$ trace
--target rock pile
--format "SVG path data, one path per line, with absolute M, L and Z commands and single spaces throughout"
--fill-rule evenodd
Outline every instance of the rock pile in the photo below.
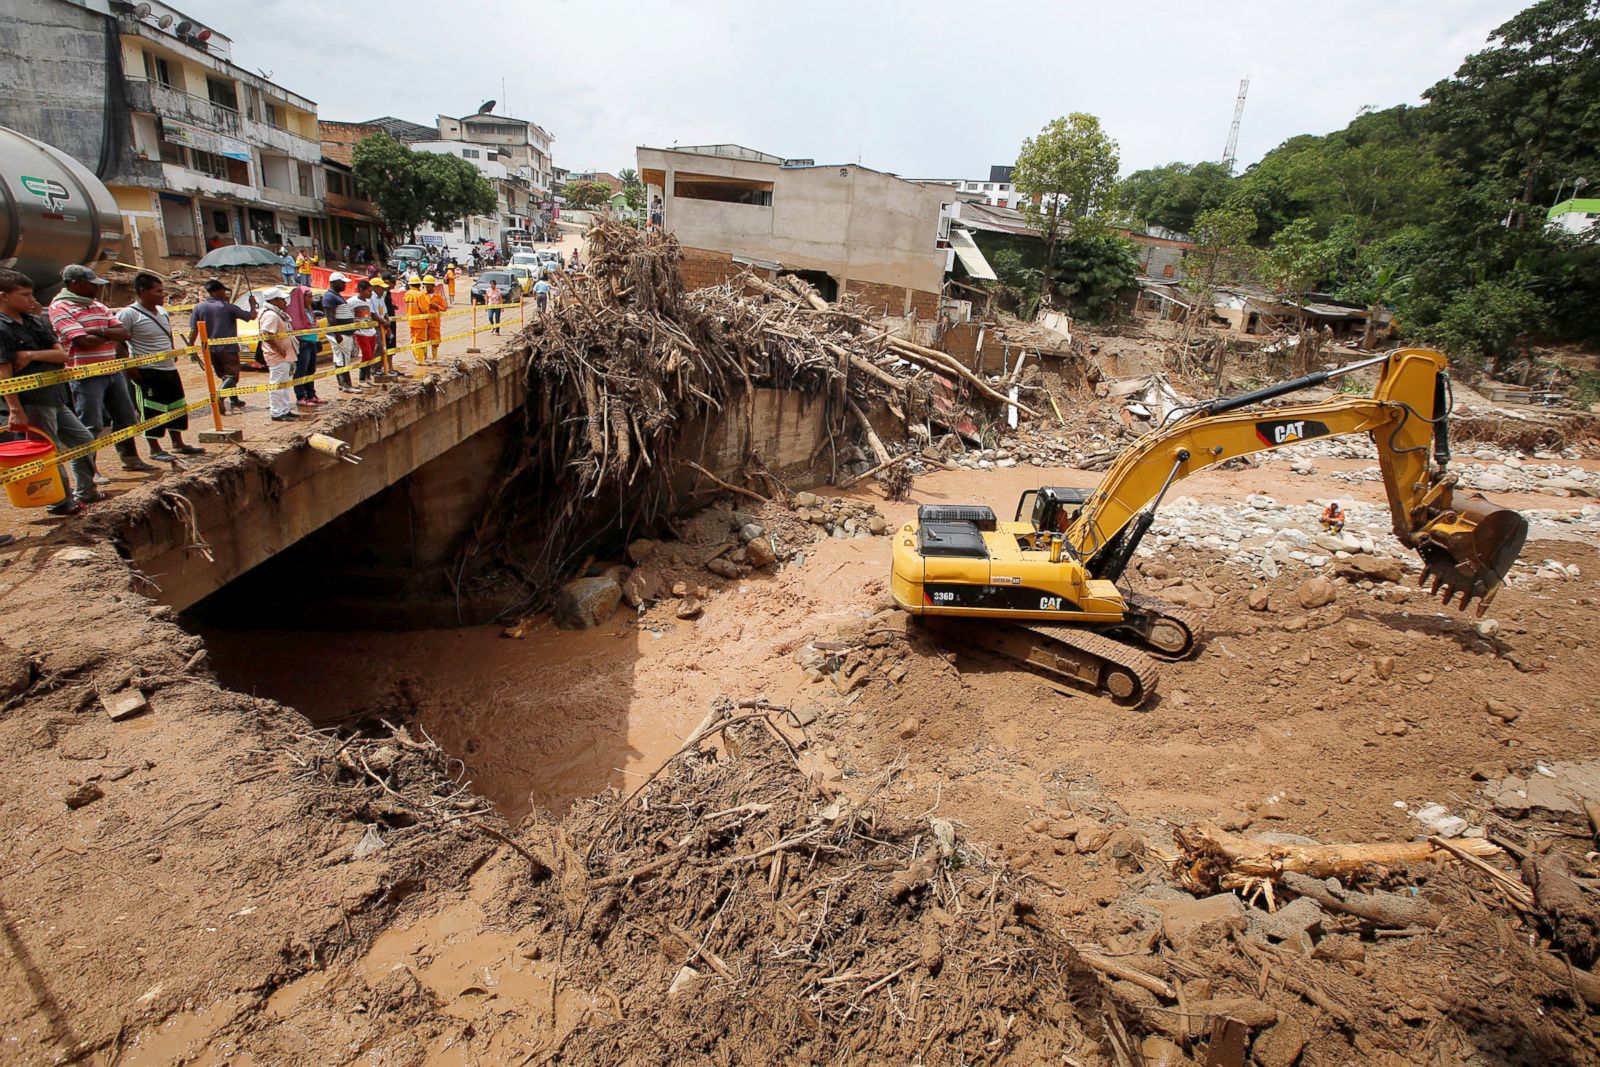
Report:
M 799 492 L 793 499 L 790 506 L 794 516 L 815 529 L 810 539 L 817 540 L 827 537 L 842 539 L 883 535 L 889 531 L 889 521 L 869 502 L 822 496 L 808 492 Z

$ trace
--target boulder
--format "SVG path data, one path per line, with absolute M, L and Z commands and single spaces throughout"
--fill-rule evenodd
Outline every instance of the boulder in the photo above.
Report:
M 636 608 L 648 602 L 659 598 L 663 593 L 663 584 L 661 578 L 654 569 L 646 567 L 638 567 L 630 574 L 622 584 L 622 598 L 629 606 Z
M 798 507 L 805 508 L 815 507 L 820 502 L 820 498 L 816 495 L 810 492 L 802 491 L 795 495 L 794 502 Z
M 1211 609 L 1215 604 L 1215 598 L 1209 591 L 1186 584 L 1160 590 L 1159 596 L 1167 601 L 1184 606 L 1200 609 Z
M 763 568 L 771 565 L 776 559 L 776 554 L 769 540 L 763 536 L 757 536 L 749 541 L 745 547 L 749 563 L 754 567 Z
M 1343 577 L 1351 581 L 1364 581 L 1398 583 L 1402 580 L 1403 574 L 1400 561 L 1391 557 L 1382 557 L 1358 555 L 1337 560 L 1333 567 L 1333 574 L 1337 577 Z
M 1271 597 L 1270 590 L 1263 588 L 1251 591 L 1248 603 L 1249 610 L 1260 612 L 1270 611 L 1271 605 Z
M 751 522 L 741 526 L 738 533 L 741 542 L 747 544 L 756 539 L 764 537 L 766 532 L 763 526 L 758 523 Z
M 554 616 L 557 626 L 567 629 L 586 629 L 595 627 L 609 619 L 618 606 L 622 596 L 622 587 L 610 577 L 580 578 L 568 583 L 557 594 L 554 606 Z
M 699 617 L 703 611 L 703 603 L 695 596 L 686 596 L 679 601 L 675 614 L 677 618 L 687 620 Z
M 718 557 L 708 561 L 705 565 L 707 569 L 713 573 L 725 578 L 734 579 L 741 577 L 741 573 L 737 565 L 724 557 Z
M 1257 912 L 1252 915 L 1253 925 L 1272 940 L 1296 943 L 1301 934 L 1317 934 L 1325 918 L 1320 904 L 1308 897 L 1299 897 L 1274 912 Z
M 1254 1063 L 1261 1067 L 1292 1067 L 1299 1059 L 1304 1048 L 1311 1036 L 1308 1027 L 1296 1017 L 1291 1016 L 1283 1019 L 1259 1035 L 1253 1045 L 1251 1052 Z
M 1327 579 L 1319 576 L 1311 578 L 1302 583 L 1297 592 L 1298 599 L 1302 607 L 1309 610 L 1321 607 L 1333 602 L 1336 597 L 1336 592 L 1332 583 Z
M 888 525 L 887 519 L 883 516 L 879 514 L 873 514 L 868 520 L 868 529 L 871 534 L 876 535 L 881 535 L 886 532 Z
M 626 553 L 630 561 L 636 566 L 646 561 L 657 550 L 657 542 L 642 538 L 629 543 L 626 549 Z

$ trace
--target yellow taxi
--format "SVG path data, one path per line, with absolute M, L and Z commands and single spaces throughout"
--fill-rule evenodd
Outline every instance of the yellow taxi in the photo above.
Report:
M 515 277 L 524 294 L 531 292 L 533 286 L 537 280 L 533 268 L 523 264 L 514 263 L 504 268 Z

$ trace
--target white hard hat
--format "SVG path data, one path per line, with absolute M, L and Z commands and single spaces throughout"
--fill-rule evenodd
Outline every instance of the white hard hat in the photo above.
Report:
M 347 282 L 350 280 L 344 273 L 334 272 L 329 277 L 330 284 L 334 282 L 342 281 Z

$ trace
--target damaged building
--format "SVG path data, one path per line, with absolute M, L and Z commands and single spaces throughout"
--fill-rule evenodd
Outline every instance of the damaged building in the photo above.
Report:
M 689 287 L 718 284 L 753 266 L 759 271 L 801 276 L 829 300 L 848 295 L 886 315 L 932 320 L 939 312 L 941 287 L 951 255 L 948 245 L 948 188 L 924 185 L 856 164 L 816 165 L 814 161 L 788 159 L 733 144 L 637 149 L 638 171 L 647 187 L 651 214 L 684 246 L 683 275 Z

